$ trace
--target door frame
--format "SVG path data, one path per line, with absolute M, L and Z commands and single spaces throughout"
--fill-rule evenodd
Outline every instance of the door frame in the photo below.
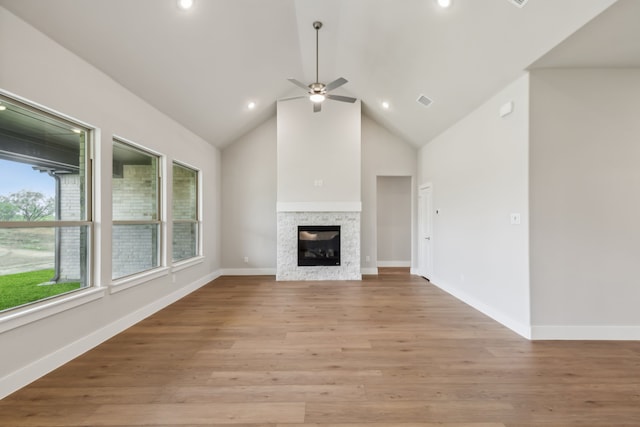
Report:
M 418 191 L 418 222 L 417 226 L 418 230 L 418 260 L 417 271 L 419 275 L 428 279 L 433 279 L 433 187 L 432 183 L 428 182 L 419 186 Z M 424 254 L 423 239 L 429 237 L 429 249 L 428 254 Z M 429 203 L 426 206 L 423 198 L 425 192 L 428 192 Z

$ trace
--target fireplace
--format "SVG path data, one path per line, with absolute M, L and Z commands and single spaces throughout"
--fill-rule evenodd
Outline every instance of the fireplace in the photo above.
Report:
M 277 281 L 328 280 L 361 280 L 360 245 L 360 231 L 361 227 L 359 211 L 296 211 L 280 210 L 277 215 L 277 268 L 276 277 Z M 310 232 L 322 231 L 339 232 L 339 238 L 334 241 L 339 243 L 339 248 L 333 248 L 334 256 L 337 251 L 340 257 L 328 265 L 318 265 L 318 256 L 313 261 L 315 265 L 299 265 L 298 260 L 300 253 L 299 246 L 300 228 L 305 229 Z M 315 228 L 309 230 L 308 226 Z M 304 245 L 309 244 L 305 240 Z
M 341 266 L 340 249 L 340 226 L 330 226 L 322 225 L 306 226 L 298 226 L 298 266 Z

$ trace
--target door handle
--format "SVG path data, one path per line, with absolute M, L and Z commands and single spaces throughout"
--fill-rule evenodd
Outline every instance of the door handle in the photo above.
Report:
M 424 238 L 427 240 L 431 240 L 431 238 L 432 237 L 428 236 Z

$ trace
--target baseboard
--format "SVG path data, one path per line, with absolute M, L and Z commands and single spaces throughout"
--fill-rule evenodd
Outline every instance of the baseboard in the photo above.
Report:
M 361 270 L 361 274 L 364 275 L 378 275 L 378 268 L 374 268 L 362 268 Z
M 245 268 L 241 269 L 221 269 L 221 276 L 250 276 L 269 275 L 271 276 L 276 275 L 276 268 Z
M 379 261 L 381 260 L 377 261 L 377 266 L 380 267 L 411 267 L 411 261 L 397 261 L 399 260 L 393 261 Z
M 618 340 L 622 341 L 627 340 L 640 340 L 640 326 L 546 326 L 532 326 L 532 340 Z
M 430 283 L 448 293 L 468 305 L 489 317 L 518 334 L 527 339 L 532 339 L 532 334 L 530 326 L 517 321 L 501 312 L 479 301 L 465 292 L 447 284 L 443 281 L 435 277 L 433 277 Z
M 148 305 L 119 319 L 88 335 L 0 379 L 0 399 L 5 397 L 88 351 L 121 332 L 160 310 L 175 302 L 220 276 L 220 271 L 216 271 L 155 301 Z

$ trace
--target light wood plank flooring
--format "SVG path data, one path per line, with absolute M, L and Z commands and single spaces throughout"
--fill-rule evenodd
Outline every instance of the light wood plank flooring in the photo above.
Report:
M 215 281 L 0 402 L 0 426 L 166 426 L 305 427 L 426 427 L 640 426 L 640 342 L 529 342 L 422 280 L 397 269 L 376 276 L 365 276 L 363 282 L 275 282 L 273 277 L 224 277 Z

